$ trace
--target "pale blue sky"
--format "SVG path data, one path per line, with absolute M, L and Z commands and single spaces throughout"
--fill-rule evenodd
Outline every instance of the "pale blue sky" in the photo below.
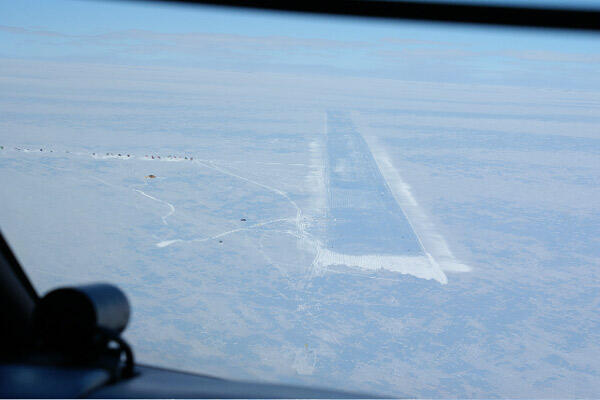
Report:
M 95 62 L 117 64 L 187 66 L 212 69 L 257 70 L 297 73 L 373 76 L 409 80 L 518 84 L 544 86 L 560 86 L 563 79 L 568 80 L 568 87 L 591 88 L 600 87 L 600 80 L 594 72 L 600 59 L 600 41 L 597 34 L 548 30 L 536 30 L 409 22 L 396 22 L 245 11 L 214 7 L 169 6 L 153 3 L 125 3 L 109 1 L 44 1 L 26 0 L 18 2 L 0 1 L 0 57 L 34 59 L 68 62 Z M 599 2 L 587 1 L 578 4 L 591 5 Z

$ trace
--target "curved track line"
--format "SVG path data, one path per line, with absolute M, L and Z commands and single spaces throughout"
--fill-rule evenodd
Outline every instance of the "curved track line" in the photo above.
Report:
M 223 174 L 228 175 L 247 182 L 263 188 L 275 193 L 285 198 L 296 210 L 296 217 L 295 219 L 297 231 L 300 236 L 304 237 L 306 234 L 302 220 L 302 211 L 295 201 L 290 198 L 287 193 L 279 189 L 270 186 L 236 174 L 215 165 L 211 162 L 203 162 L 199 160 L 194 160 L 199 164 L 206 167 L 217 171 Z
M 247 231 L 270 224 L 285 221 L 290 221 L 292 218 L 281 218 L 279 219 L 265 221 L 251 225 L 247 227 L 234 229 L 227 231 L 208 237 L 192 239 L 176 239 L 163 241 L 156 244 L 156 246 L 161 248 L 169 246 L 175 243 L 180 243 L 203 242 L 216 239 L 238 232 L 243 231 Z
M 167 218 L 172 215 L 175 211 L 175 207 L 170 203 L 160 199 L 154 197 L 138 189 L 133 189 L 144 196 L 156 201 L 162 203 L 166 205 L 170 208 L 170 211 L 165 215 L 160 217 L 165 225 L 168 225 Z

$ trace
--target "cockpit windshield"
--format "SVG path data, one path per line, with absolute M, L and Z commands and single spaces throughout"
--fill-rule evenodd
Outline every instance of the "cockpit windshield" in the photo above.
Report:
M 597 34 L 427 23 L 382 21 L 156 4 L 78 1 L 39 2 L 28 0 L 0 5 L 0 227 L 40 294 L 60 285 L 101 281 L 118 284 L 129 296 L 134 312 L 126 335 L 141 362 L 230 378 L 300 384 L 419 397 L 588 397 L 599 395 L 600 354 L 598 298 L 600 279 L 600 41 Z

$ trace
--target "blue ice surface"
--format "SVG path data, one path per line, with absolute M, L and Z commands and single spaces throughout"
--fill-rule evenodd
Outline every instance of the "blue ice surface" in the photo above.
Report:
M 347 116 L 339 112 L 328 112 L 327 133 L 327 154 L 326 171 L 328 183 L 328 207 L 327 246 L 330 250 L 345 254 L 360 255 L 370 254 L 423 255 L 423 251 L 409 222 L 394 197 L 388 185 L 380 172 L 367 144 Z

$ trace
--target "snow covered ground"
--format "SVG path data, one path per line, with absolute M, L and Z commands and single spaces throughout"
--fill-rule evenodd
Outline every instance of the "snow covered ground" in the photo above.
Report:
M 40 293 L 59 285 L 99 281 L 115 282 L 127 292 L 134 309 L 127 335 L 142 362 L 235 378 L 298 383 L 421 397 L 548 397 L 597 396 L 600 390 L 600 319 L 598 297 L 600 286 L 600 98 L 597 91 L 503 85 L 433 83 L 366 77 L 342 77 L 261 71 L 241 72 L 166 66 L 148 67 L 6 59 L 0 65 L 0 185 L 0 226 Z

